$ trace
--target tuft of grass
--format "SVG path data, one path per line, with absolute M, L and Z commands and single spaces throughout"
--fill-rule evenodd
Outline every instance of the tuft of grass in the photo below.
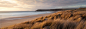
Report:
M 44 17 L 43 16 L 35 19 L 34 20 L 25 22 L 11 26 L 2 28 L 0 29 L 86 29 L 86 11 L 82 11 L 72 10 L 65 10 L 67 11 L 62 11 L 55 13 L 52 14 Z

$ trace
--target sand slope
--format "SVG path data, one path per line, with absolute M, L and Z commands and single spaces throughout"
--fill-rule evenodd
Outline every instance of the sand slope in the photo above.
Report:
M 82 11 L 72 10 L 65 10 L 67 11 L 62 11 L 55 13 L 52 14 L 44 17 L 40 17 L 30 21 L 25 22 L 11 26 L 2 28 L 0 29 L 86 29 L 86 11 Z
M 46 16 L 51 14 L 53 13 L 47 13 L 49 14 L 45 14 L 33 15 L 29 16 L 17 17 L 13 17 L 0 20 L 0 28 L 9 26 L 21 23 L 26 21 L 30 21 L 34 19 L 42 16 Z M 20 18 L 22 19 L 17 19 Z

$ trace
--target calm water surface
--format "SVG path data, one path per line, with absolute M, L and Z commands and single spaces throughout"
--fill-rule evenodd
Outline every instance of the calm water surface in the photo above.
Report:
M 26 16 L 33 15 L 44 14 L 49 13 L 53 13 L 55 11 L 48 11 L 36 12 L 34 11 L 30 12 L 32 11 L 28 11 L 26 12 L 0 12 L 0 19 L 2 19 L 12 17 L 17 17 Z

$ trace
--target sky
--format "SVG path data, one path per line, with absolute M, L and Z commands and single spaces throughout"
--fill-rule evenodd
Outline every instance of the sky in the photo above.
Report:
M 86 7 L 86 0 L 0 0 L 0 11 L 34 11 L 38 9 L 49 9 L 62 8 L 71 8 L 82 7 Z

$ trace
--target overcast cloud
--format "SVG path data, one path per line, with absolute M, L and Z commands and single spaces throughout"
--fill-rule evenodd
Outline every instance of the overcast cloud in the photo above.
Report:
M 74 7 L 75 6 L 76 7 L 84 6 L 85 8 L 86 4 L 86 0 L 0 0 L 0 11 L 8 11 L 6 10 L 11 11 L 9 10 L 13 11 L 35 11 L 37 9 L 47 9 L 56 8 L 60 8 L 65 7 L 63 8 L 68 7 Z M 77 6 L 77 5 L 78 5 L 79 6 Z M 6 9 L 5 10 L 5 8 L 6 8 Z M 17 10 L 15 10 L 15 9 L 16 9 Z

